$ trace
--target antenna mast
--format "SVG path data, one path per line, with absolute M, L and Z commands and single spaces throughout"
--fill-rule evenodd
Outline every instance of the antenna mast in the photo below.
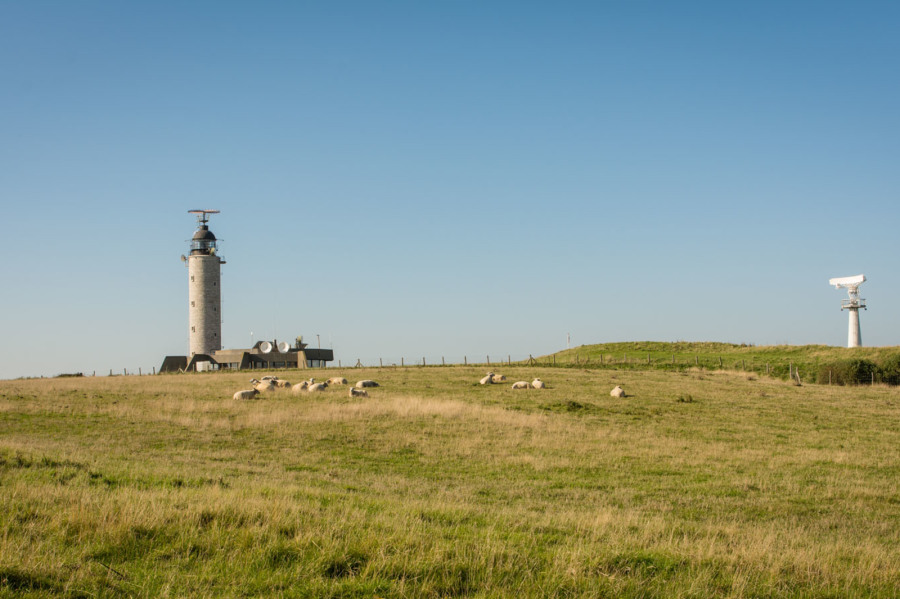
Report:
M 845 288 L 848 292 L 848 299 L 841 301 L 841 310 L 847 309 L 849 313 L 848 344 L 848 348 L 859 347 L 862 345 L 861 340 L 861 334 L 859 320 L 859 308 L 867 309 L 865 299 L 860 298 L 859 293 L 859 286 L 867 280 L 864 274 L 854 276 L 830 279 L 829 283 L 838 289 Z

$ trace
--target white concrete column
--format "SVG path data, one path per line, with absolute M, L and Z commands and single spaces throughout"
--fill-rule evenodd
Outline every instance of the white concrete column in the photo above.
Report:
M 858 347 L 862 347 L 861 338 L 861 334 L 859 320 L 859 312 L 858 308 L 849 308 L 848 348 Z

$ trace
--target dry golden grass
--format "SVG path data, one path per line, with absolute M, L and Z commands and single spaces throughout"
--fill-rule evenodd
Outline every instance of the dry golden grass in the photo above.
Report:
M 254 401 L 234 402 L 231 393 L 247 386 L 245 374 L 0 381 L 0 596 L 470 596 L 795 597 L 894 596 L 900 579 L 899 392 L 889 387 L 845 388 L 802 385 L 740 373 L 693 371 L 681 373 L 500 368 L 512 381 L 540 376 L 551 388 L 515 392 L 507 385 L 477 386 L 482 369 L 452 367 L 343 371 L 350 381 L 371 377 L 383 383 L 365 399 L 349 399 L 344 388 L 298 397 L 282 390 Z M 614 400 L 607 393 L 618 383 L 629 397 Z

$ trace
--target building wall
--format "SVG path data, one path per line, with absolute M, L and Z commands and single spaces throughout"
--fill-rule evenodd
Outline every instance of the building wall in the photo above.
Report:
M 189 356 L 196 354 L 210 354 L 222 348 L 221 331 L 221 315 L 220 258 L 215 255 L 190 255 L 188 259 L 189 285 Z

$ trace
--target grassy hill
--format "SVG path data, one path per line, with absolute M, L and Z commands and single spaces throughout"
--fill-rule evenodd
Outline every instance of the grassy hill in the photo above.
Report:
M 513 381 L 542 377 L 548 390 L 513 391 L 508 384 L 479 386 L 482 367 L 426 367 L 288 372 L 280 376 L 374 378 L 383 384 L 364 399 L 350 399 L 345 388 L 299 396 L 280 391 L 255 401 L 234 402 L 232 392 L 247 386 L 247 373 L 234 373 L 0 381 L 0 597 L 632 597 L 895 597 L 900 576 L 900 397 L 895 387 L 797 385 L 752 373 L 698 370 L 677 371 L 516 366 L 496 369 Z M 608 395 L 619 384 L 629 396 L 616 400 Z
M 760 346 L 711 342 L 657 342 L 648 341 L 587 345 L 536 358 L 540 364 L 594 368 L 686 370 L 691 368 L 718 369 L 753 372 L 787 379 L 790 367 L 799 371 L 802 382 L 828 382 L 828 368 L 832 368 L 832 381 L 838 383 L 836 371 L 854 361 L 868 361 L 874 365 L 875 382 L 900 382 L 900 347 L 875 347 L 847 348 L 817 345 L 797 346 Z M 870 370 L 864 370 L 858 382 L 871 382 Z

